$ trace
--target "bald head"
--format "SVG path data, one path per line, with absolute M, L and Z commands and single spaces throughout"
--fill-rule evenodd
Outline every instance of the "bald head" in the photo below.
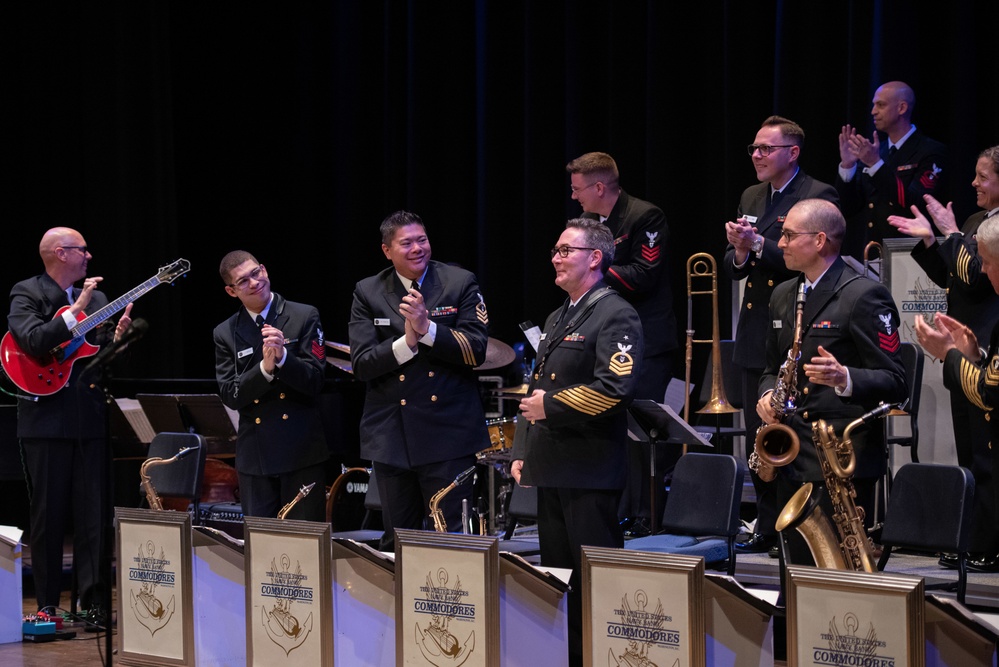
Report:
M 86 243 L 79 231 L 66 227 L 56 227 L 45 231 L 39 245 L 39 251 L 47 274 L 51 277 L 64 289 L 86 276 L 87 264 L 91 256 L 87 249 Z

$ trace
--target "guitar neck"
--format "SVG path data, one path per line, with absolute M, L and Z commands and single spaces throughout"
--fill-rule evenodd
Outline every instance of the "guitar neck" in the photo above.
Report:
M 108 304 L 78 323 L 71 331 L 74 338 L 85 336 L 90 331 L 118 312 L 126 307 L 128 303 L 132 302 L 160 284 L 160 280 L 158 276 L 153 277 Z

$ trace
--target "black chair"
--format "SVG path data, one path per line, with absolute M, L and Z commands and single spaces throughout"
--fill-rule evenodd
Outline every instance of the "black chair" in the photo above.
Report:
M 522 487 L 514 483 L 511 489 L 509 506 L 507 510 L 507 521 L 506 530 L 498 545 L 499 550 L 518 554 L 525 557 L 541 553 L 537 537 L 516 534 L 518 528 L 524 527 L 525 523 L 536 524 L 538 512 L 538 496 L 536 487 Z
M 378 519 L 382 514 L 382 507 L 373 468 L 367 476 L 367 488 L 364 498 L 364 516 L 358 529 L 336 531 L 334 526 L 333 538 L 349 539 L 376 548 L 378 547 L 384 534 L 384 530 L 373 527 Z M 330 495 L 327 501 L 327 519 L 331 521 L 336 518 L 335 502 L 340 495 L 336 489 L 338 482 L 334 482 Z M 349 469 L 338 477 L 338 481 L 350 479 L 357 474 L 350 472 L 355 469 Z
M 662 522 L 664 533 L 630 540 L 625 543 L 625 549 L 702 556 L 709 565 L 728 561 L 727 574 L 732 577 L 735 573 L 736 557 L 734 545 L 741 524 L 739 511 L 746 468 L 742 461 L 731 455 L 690 452 L 681 456 L 675 467 Z
M 202 435 L 191 433 L 160 432 L 152 440 L 148 449 L 148 459 L 159 458 L 165 461 L 170 459 L 186 448 L 195 450 L 170 463 L 149 466 L 146 472 L 154 489 L 163 502 L 165 508 L 170 504 L 168 500 L 175 499 L 181 501 L 183 509 L 193 508 L 192 517 L 196 525 L 201 523 L 200 503 L 207 451 L 207 445 Z
M 883 571 L 895 546 L 920 551 L 954 553 L 958 554 L 958 579 L 956 586 L 958 602 L 964 603 L 967 585 L 967 558 L 975 482 L 969 470 L 963 467 L 937 464 L 908 463 L 902 466 L 896 474 L 881 535 L 881 543 L 885 547 L 876 569 Z M 929 585 L 925 588 L 955 588 L 955 583 Z
M 909 394 L 909 399 L 904 407 L 904 411 L 893 411 L 885 421 L 886 435 L 886 443 L 888 447 L 889 465 L 893 461 L 892 446 L 909 446 L 911 462 L 918 463 L 918 418 L 924 363 L 924 355 L 920 347 L 910 342 L 902 342 L 900 351 L 905 371 L 906 382 Z M 893 418 L 908 417 L 910 435 L 894 435 L 888 432 L 889 423 Z

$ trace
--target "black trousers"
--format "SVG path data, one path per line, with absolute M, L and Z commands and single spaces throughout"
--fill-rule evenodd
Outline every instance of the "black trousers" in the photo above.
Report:
M 240 500 L 244 516 L 275 517 L 281 509 L 295 498 L 301 488 L 311 483 L 316 483 L 310 493 L 291 509 L 286 518 L 290 519 L 325 522 L 325 463 L 301 468 L 277 475 L 251 475 L 238 472 Z
M 435 494 L 450 485 L 459 474 L 476 463 L 474 453 L 463 457 L 410 468 L 401 468 L 383 463 L 373 462 L 373 469 L 382 505 L 385 533 L 380 545 L 382 551 L 394 550 L 394 528 L 435 530 L 430 515 L 429 503 Z M 471 478 L 467 482 L 453 489 L 444 496 L 438 508 L 443 512 L 448 532 L 461 532 L 462 500 L 471 500 L 473 485 Z M 470 501 L 470 510 L 474 508 Z
M 623 533 L 616 516 L 621 494 L 620 490 L 577 489 L 538 487 L 538 531 L 542 565 L 547 567 L 572 568 L 569 584 L 571 589 L 567 595 L 567 606 L 570 666 L 582 665 L 582 580 L 581 575 L 582 545 L 615 548 L 623 548 Z
M 759 394 L 759 383 L 763 370 L 738 366 L 741 380 L 743 414 L 747 432 L 745 440 L 745 453 L 747 462 L 755 449 L 755 435 L 762 422 L 756 411 Z M 756 495 L 756 504 L 757 518 L 754 532 L 769 538 L 776 537 L 775 525 L 779 512 L 784 503 L 778 504 L 776 481 L 764 482 L 755 472 L 749 471 Z
M 64 538 L 71 525 L 73 536 L 73 563 L 82 608 L 89 609 L 103 600 L 102 557 L 111 546 L 106 538 L 110 517 L 104 516 L 105 494 L 110 493 L 108 487 L 108 450 L 104 439 L 82 440 L 24 438 L 21 442 L 31 490 L 30 509 L 30 536 L 31 562 L 38 607 L 58 606 L 62 589 L 62 567 Z

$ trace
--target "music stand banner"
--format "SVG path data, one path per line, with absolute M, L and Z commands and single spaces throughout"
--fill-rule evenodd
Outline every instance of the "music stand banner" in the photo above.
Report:
M 789 667 L 808 665 L 892 665 L 896 667 L 925 667 L 924 628 L 925 609 L 923 578 L 889 574 L 832 570 L 788 565 L 787 570 L 788 583 L 787 612 L 787 663 Z
M 195 663 L 194 638 L 194 619 L 192 599 L 192 548 L 190 515 L 185 512 L 124 508 L 115 508 L 117 553 L 118 627 L 120 638 L 119 662 L 131 665 L 173 665 L 192 667 Z
M 333 666 L 333 646 L 331 532 L 329 523 L 246 517 L 245 522 L 247 656 L 249 665 L 267 665 L 294 664 L 328 667 Z
M 705 667 L 704 602 L 704 560 L 700 557 L 584 546 L 582 560 L 583 602 L 583 656 L 585 666 L 649 664 Z
M 396 534 L 396 645 L 397 665 L 488 667 L 500 667 L 498 542 L 497 538 L 397 529 Z

